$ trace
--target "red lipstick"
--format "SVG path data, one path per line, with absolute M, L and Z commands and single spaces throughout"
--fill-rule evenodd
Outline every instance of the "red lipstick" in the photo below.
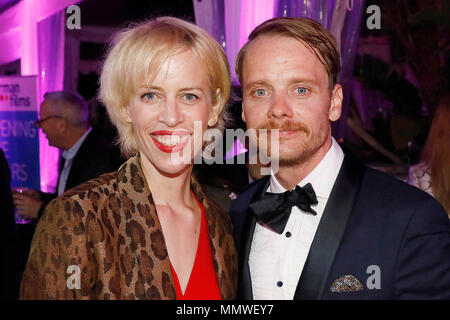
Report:
M 158 148 L 159 149 L 164 152 L 169 153 L 174 153 L 179 151 L 183 149 L 187 144 L 189 140 L 190 139 L 186 139 L 185 141 L 173 146 L 168 146 L 164 145 L 157 140 L 154 136 L 157 135 L 169 135 L 184 136 L 188 136 L 189 134 L 188 132 L 184 131 L 176 131 L 158 130 L 160 131 L 156 131 L 152 132 L 151 136 L 153 141 Z

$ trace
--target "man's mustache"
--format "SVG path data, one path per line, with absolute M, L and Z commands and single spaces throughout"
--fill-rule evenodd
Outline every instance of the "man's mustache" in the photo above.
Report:
M 258 128 L 256 129 L 267 129 L 268 131 L 273 129 L 277 129 L 281 131 L 291 131 L 298 130 L 305 131 L 308 135 L 310 131 L 310 129 L 304 123 L 297 121 L 298 122 L 288 121 L 282 121 L 284 122 L 270 120 Z

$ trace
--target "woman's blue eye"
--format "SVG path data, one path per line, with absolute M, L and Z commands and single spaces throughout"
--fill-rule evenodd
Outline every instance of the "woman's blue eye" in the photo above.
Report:
M 156 95 L 154 93 L 150 92 L 148 93 L 146 93 L 141 96 L 141 99 L 148 100 L 152 100 L 156 98 Z
M 297 93 L 301 95 L 304 95 L 308 93 L 308 89 L 303 87 L 298 87 L 300 88 L 296 88 Z

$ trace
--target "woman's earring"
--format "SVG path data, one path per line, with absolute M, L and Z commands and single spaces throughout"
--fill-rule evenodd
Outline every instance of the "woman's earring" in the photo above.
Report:
M 217 119 L 218 118 L 214 117 L 210 119 L 209 118 L 208 125 L 208 126 L 212 127 L 216 125 L 217 123 Z

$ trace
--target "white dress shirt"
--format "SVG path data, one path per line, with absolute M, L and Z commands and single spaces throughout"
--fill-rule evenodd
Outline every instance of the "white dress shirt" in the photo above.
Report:
M 276 233 L 258 222 L 256 224 L 249 257 L 249 265 L 254 299 L 261 299 L 286 300 L 293 299 L 296 288 L 322 215 L 344 158 L 344 152 L 332 137 L 332 145 L 325 156 L 312 172 L 297 184 L 302 187 L 308 183 L 312 184 L 318 200 L 318 204 L 310 206 L 317 212 L 315 216 L 296 207 L 292 207 L 290 217 L 282 234 Z M 287 191 L 277 180 L 272 172 L 268 192 L 278 193 Z
M 89 128 L 80 138 L 70 149 L 66 150 L 62 153 L 62 156 L 65 160 L 64 166 L 61 172 L 58 185 L 57 188 L 57 194 L 58 196 L 64 193 L 65 188 L 68 178 L 69 173 L 73 162 L 73 160 L 82 144 L 86 138 L 89 133 L 92 129 L 90 126 Z

